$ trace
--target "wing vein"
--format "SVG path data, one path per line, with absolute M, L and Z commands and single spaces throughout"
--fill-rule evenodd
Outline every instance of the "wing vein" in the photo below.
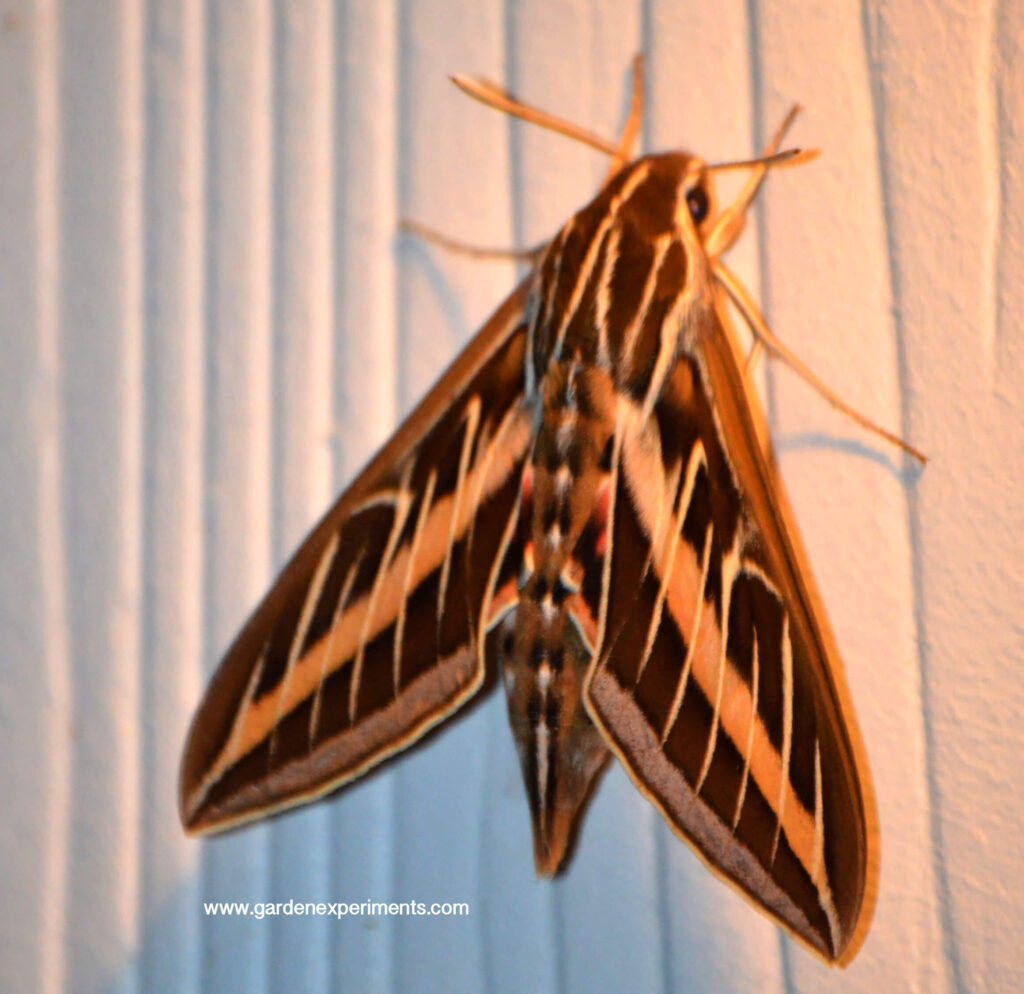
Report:
M 697 472 L 704 459 L 703 445 L 698 438 L 689 457 L 683 484 L 679 489 L 674 510 L 674 517 L 669 517 L 672 528 L 667 557 L 664 564 L 660 584 L 636 681 L 638 683 L 644 672 L 651 654 L 656 636 L 662 621 L 664 605 L 673 576 L 674 566 L 680 538 L 692 498 Z M 659 518 L 655 529 L 656 537 L 652 543 L 651 559 L 655 557 L 655 550 L 662 547 L 663 515 L 659 513 Z M 672 477 L 674 487 L 678 472 L 678 465 Z
M 294 668 L 302 648 L 328 573 L 338 551 L 340 532 L 335 530 L 321 557 L 307 591 L 298 623 L 289 648 L 285 671 L 278 690 L 275 713 L 269 747 L 269 759 L 272 763 L 276 751 L 279 725 L 288 703 L 288 692 L 292 679 Z
M 445 600 L 450 571 L 451 558 L 460 516 L 464 486 L 466 480 L 470 455 L 477 433 L 480 421 L 481 401 L 479 395 L 475 395 L 467 405 L 465 435 L 460 455 L 458 475 L 450 520 L 448 537 L 444 559 L 442 565 L 437 603 L 437 625 L 439 630 Z
M 374 619 L 376 605 L 384 579 L 389 569 L 412 502 L 409 487 L 414 461 L 410 460 L 403 473 L 401 485 L 397 501 L 394 520 L 378 570 L 364 616 L 362 629 L 353 668 L 349 697 L 349 721 L 354 722 L 357 708 L 358 694 L 369 633 Z
M 496 555 L 492 563 L 485 592 L 481 602 L 477 625 L 478 637 L 476 646 L 479 672 L 483 672 L 487 625 L 491 604 L 497 584 L 497 579 L 517 525 L 521 499 L 521 490 L 517 496 L 501 537 Z
M 817 884 L 823 867 L 824 851 L 823 796 L 821 775 L 820 742 L 816 737 L 814 751 L 814 800 L 815 798 L 813 856 L 810 874 L 813 881 Z
M 311 713 L 309 736 L 309 743 L 311 750 L 319 725 L 323 688 L 330 663 L 335 633 L 339 622 L 347 606 L 356 575 L 364 557 L 366 548 L 364 544 L 351 564 L 344 580 L 327 638 L 326 646 L 321 658 L 321 667 Z
M 415 565 L 423 532 L 430 512 L 433 506 L 433 496 L 438 472 L 434 467 L 431 472 L 423 495 L 415 529 L 410 545 L 405 574 L 403 581 L 401 601 L 395 627 L 393 655 L 393 679 L 396 699 L 399 693 L 400 687 L 402 648 L 406 614 Z
M 740 819 L 744 802 L 751 768 L 754 740 L 758 719 L 759 677 L 759 650 L 756 626 L 752 631 L 752 668 L 750 718 L 744 757 L 744 767 L 732 824 L 734 834 Z
M 780 781 L 777 811 L 777 818 L 770 863 L 773 864 L 777 853 L 778 844 L 785 814 L 785 807 L 790 781 L 790 763 L 792 744 L 793 698 L 793 666 L 792 649 L 789 633 L 789 622 L 788 615 L 784 614 L 781 640 L 782 646 L 783 710 L 783 730 L 782 749 L 780 761 Z
M 621 234 L 621 226 L 616 226 L 610 231 L 607 249 L 595 301 L 595 319 L 598 335 L 598 346 L 597 353 L 599 363 L 606 368 L 610 365 L 611 359 L 609 346 L 607 317 L 610 307 L 610 288 L 611 278 L 620 254 Z
M 606 633 L 612 560 L 614 555 L 614 523 L 616 511 L 618 483 L 620 469 L 623 434 L 623 420 L 621 411 L 617 414 L 613 440 L 613 447 L 606 536 L 607 542 L 602 570 L 601 595 L 592 669 L 602 654 Z
M 667 715 L 660 742 L 665 744 L 678 716 L 691 672 L 699 636 L 709 570 L 713 530 L 713 522 L 709 522 L 706 530 L 700 583 L 694 611 L 694 616 L 687 653 L 671 706 Z

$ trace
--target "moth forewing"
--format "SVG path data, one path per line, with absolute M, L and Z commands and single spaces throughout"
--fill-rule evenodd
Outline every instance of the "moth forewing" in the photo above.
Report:
M 522 406 L 525 286 L 517 288 L 300 546 L 226 653 L 194 717 L 183 754 L 179 786 L 181 820 L 190 831 L 216 831 L 316 798 L 347 782 L 408 745 L 468 700 L 484 680 L 484 664 L 478 641 L 481 608 L 491 580 L 506 580 L 495 563 L 518 495 L 519 470 L 529 444 L 530 418 Z
M 777 465 L 764 410 L 741 351 L 727 305 L 728 295 L 721 291 L 716 296 L 716 330 L 706 351 L 709 376 L 716 388 L 725 436 L 731 439 L 748 439 L 748 444 L 736 446 L 739 453 L 752 455 L 750 462 L 739 462 L 738 475 L 751 483 L 752 505 L 759 520 L 774 527 L 776 540 L 769 545 L 779 562 L 779 574 L 788 578 L 795 615 L 806 624 L 806 640 L 815 646 L 820 666 L 815 669 L 820 678 L 830 726 L 841 733 L 849 794 L 860 802 L 851 820 L 835 829 L 853 836 L 849 849 L 860 889 L 859 906 L 845 937 L 845 946 L 835 958 L 839 965 L 847 965 L 859 950 L 870 926 L 877 897 L 881 850 L 874 786 L 842 659 Z

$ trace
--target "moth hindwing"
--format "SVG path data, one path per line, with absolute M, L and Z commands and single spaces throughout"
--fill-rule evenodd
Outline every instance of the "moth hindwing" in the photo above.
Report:
M 726 212 L 713 215 L 709 166 L 681 151 L 630 161 L 551 239 L 532 271 L 302 544 L 226 654 L 194 719 L 181 765 L 180 800 L 183 823 L 194 832 L 218 830 L 323 795 L 409 745 L 473 696 L 490 667 L 501 672 L 531 810 L 536 867 L 544 875 L 559 869 L 593 779 L 611 753 L 708 866 L 829 962 L 851 958 L 869 922 L 877 859 L 871 786 L 838 657 L 764 437 L 761 410 L 748 386 L 716 294 L 714 268 Z

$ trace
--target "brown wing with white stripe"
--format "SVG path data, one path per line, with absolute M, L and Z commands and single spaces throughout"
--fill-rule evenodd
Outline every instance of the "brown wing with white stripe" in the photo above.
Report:
M 852 957 L 870 918 L 874 856 L 873 811 L 866 769 L 855 760 L 857 732 L 851 710 L 842 706 L 842 670 L 822 613 L 810 600 L 814 584 L 802 561 L 770 459 L 759 444 L 753 414 L 725 334 L 716 320 L 700 362 L 686 355 L 677 361 L 649 418 L 632 401 L 620 401 L 615 447 L 607 559 L 598 566 L 602 582 L 590 584 L 590 609 L 597 620 L 596 653 L 588 678 L 587 704 L 592 717 L 640 787 L 712 867 L 830 961 Z
M 482 625 L 505 592 L 519 562 L 506 554 L 514 536 L 522 461 L 529 445 L 531 422 L 523 401 L 525 330 L 523 319 L 525 289 L 521 286 L 504 304 L 395 435 L 311 533 L 265 597 L 224 658 L 193 721 L 183 759 L 180 782 L 180 816 L 190 831 L 215 830 L 317 797 L 351 779 L 412 742 L 470 698 L 484 677 Z

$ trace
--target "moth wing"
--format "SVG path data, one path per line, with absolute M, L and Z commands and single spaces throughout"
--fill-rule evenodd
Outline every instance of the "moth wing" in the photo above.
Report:
M 846 962 L 857 950 L 870 921 L 877 864 L 873 795 L 839 659 L 777 477 L 756 400 L 748 396 L 730 339 L 715 316 L 698 355 L 679 358 L 651 415 L 644 421 L 635 405 L 622 400 L 615 442 L 606 562 L 591 568 L 602 572 L 601 584 L 591 583 L 590 608 L 598 628 L 585 697 L 590 714 L 637 784 L 714 870 L 828 960 Z
M 509 583 L 502 566 L 515 525 L 522 462 L 530 441 L 531 422 L 523 403 L 525 283 L 508 298 L 436 385 L 302 543 L 225 655 L 193 720 L 182 760 L 179 791 L 181 819 L 190 831 L 216 831 L 317 797 L 352 779 L 414 741 L 466 701 L 480 687 L 485 671 L 481 620 L 490 617 Z

